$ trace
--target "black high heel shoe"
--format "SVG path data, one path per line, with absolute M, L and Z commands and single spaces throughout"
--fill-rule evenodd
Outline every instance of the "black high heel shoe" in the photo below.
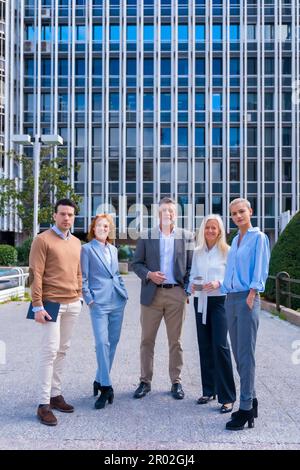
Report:
M 98 391 L 102 390 L 101 389 L 101 384 L 99 382 L 95 381 L 93 383 L 93 395 L 96 396 L 98 395 Z
M 248 422 L 248 428 L 254 428 L 254 415 L 253 408 L 250 410 L 243 410 L 239 409 L 232 420 L 226 423 L 226 429 L 229 430 L 240 430 L 244 429 L 244 425 Z
M 97 409 L 101 409 L 105 407 L 106 403 L 107 400 L 109 404 L 111 404 L 113 403 L 114 396 L 114 392 L 112 387 L 110 386 L 101 386 L 101 394 L 100 396 L 95 403 L 95 408 Z
M 253 414 L 254 418 L 258 418 L 258 402 L 257 398 L 253 398 L 252 405 L 253 410 Z M 238 411 L 231 413 L 231 418 L 234 418 L 238 412 Z

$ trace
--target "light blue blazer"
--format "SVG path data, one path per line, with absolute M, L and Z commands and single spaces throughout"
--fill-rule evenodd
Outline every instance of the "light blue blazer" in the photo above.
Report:
M 107 304 L 111 302 L 113 288 L 125 299 L 129 298 L 122 278 L 119 272 L 118 263 L 118 253 L 117 248 L 110 244 L 108 244 L 112 260 L 111 267 L 108 265 L 99 243 L 97 240 L 94 239 L 81 247 L 81 255 L 82 285 L 83 296 L 86 303 L 89 304 L 92 300 L 99 304 Z

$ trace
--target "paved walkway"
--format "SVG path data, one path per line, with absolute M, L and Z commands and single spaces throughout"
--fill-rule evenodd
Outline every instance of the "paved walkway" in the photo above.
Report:
M 7 355 L 6 365 L 0 365 L 0 449 L 191 449 L 300 449 L 300 364 L 292 364 L 293 342 L 300 339 L 300 328 L 287 323 L 263 311 L 261 318 L 257 349 L 257 390 L 259 401 L 259 417 L 255 422 L 255 428 L 237 432 L 225 431 L 225 424 L 230 416 L 221 414 L 215 401 L 201 407 L 195 403 L 200 393 L 200 379 L 194 315 L 190 305 L 186 321 L 183 341 L 185 354 L 185 364 L 183 372 L 183 384 L 186 395 L 185 400 L 177 401 L 171 397 L 168 375 L 168 354 L 165 327 L 161 326 L 156 346 L 154 379 L 152 385 L 152 392 L 140 400 L 133 399 L 132 394 L 138 383 L 139 373 L 139 344 L 140 336 L 139 313 L 139 282 L 133 273 L 124 278 L 129 291 L 130 299 L 127 305 L 122 334 L 113 369 L 113 379 L 115 391 L 115 402 L 102 410 L 95 410 L 92 389 L 95 367 L 94 344 L 88 312 L 85 306 L 78 322 L 66 363 L 64 386 L 64 395 L 76 408 L 74 414 L 66 415 L 56 412 L 59 421 L 58 426 L 52 428 L 41 425 L 36 418 L 36 380 L 41 326 L 25 319 L 27 304 L 18 301 L 0 305 L 0 339 L 6 343 Z

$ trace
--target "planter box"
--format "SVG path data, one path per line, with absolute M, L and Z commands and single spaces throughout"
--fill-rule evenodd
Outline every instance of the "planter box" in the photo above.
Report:
M 120 274 L 128 274 L 128 262 L 123 261 L 118 263 L 119 265 L 119 270 Z

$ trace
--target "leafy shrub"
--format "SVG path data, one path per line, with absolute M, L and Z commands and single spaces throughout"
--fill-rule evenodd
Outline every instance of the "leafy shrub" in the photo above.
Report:
M 32 241 L 33 240 L 31 237 L 27 239 L 18 247 L 17 246 L 18 257 L 18 261 L 20 265 L 27 266 L 29 265 L 29 257 Z
M 17 261 L 17 251 L 14 247 L 10 245 L 3 244 L 1 245 L 0 246 L 0 265 L 7 266 L 16 265 Z
M 274 276 L 281 271 L 285 271 L 294 279 L 300 279 L 300 210 L 291 220 L 282 233 L 281 233 L 277 242 L 273 248 L 270 261 L 269 274 Z M 266 284 L 265 297 L 275 302 L 275 281 L 269 278 Z M 291 293 L 300 294 L 300 285 L 291 283 Z M 300 307 L 300 300 L 291 298 L 291 304 L 292 308 L 296 309 Z M 282 282 L 281 285 L 281 289 L 286 290 L 287 284 Z M 283 300 L 283 296 L 281 296 L 281 303 L 284 304 Z
M 119 261 L 128 261 L 132 259 L 133 254 L 133 250 L 127 245 L 121 245 L 118 249 L 118 257 Z

